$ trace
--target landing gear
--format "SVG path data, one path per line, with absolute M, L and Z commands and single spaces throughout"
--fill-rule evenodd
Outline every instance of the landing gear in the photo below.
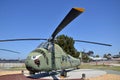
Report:
M 79 66 L 76 66 L 76 69 L 80 69 Z
M 30 70 L 29 74 L 32 75 L 36 74 L 34 73 L 36 72 L 31 72 Z
M 67 71 L 64 69 L 62 70 L 60 75 L 64 77 L 67 77 Z

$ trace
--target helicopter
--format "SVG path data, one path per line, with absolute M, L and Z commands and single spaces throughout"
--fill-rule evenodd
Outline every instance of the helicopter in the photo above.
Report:
M 45 71 L 50 72 L 48 71 L 59 70 L 64 70 L 66 69 L 80 66 L 80 64 L 81 60 L 79 58 L 75 58 L 65 52 L 64 51 L 59 45 L 54 42 L 58 39 L 56 39 L 56 35 L 72 21 L 82 13 L 84 12 L 84 8 L 72 8 L 68 14 L 67 14 L 63 20 L 58 26 L 52 34 L 50 38 L 49 39 L 41 38 L 34 38 L 18 39 L 10 39 L 0 40 L 0 42 L 18 41 L 22 41 L 35 40 L 46 40 L 46 42 L 41 43 L 36 49 L 31 52 L 30 52 L 25 61 L 25 63 L 26 69 L 31 73 L 29 74 L 34 74 L 38 72 Z M 73 41 L 80 42 L 95 44 L 107 46 L 113 46 L 109 44 L 95 42 L 80 40 L 75 40 Z

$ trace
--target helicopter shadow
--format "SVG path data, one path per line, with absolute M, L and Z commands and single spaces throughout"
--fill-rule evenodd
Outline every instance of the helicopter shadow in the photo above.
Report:
M 33 75 L 27 77 L 27 78 L 36 79 L 47 77 L 51 77 L 55 80 L 60 80 L 57 78 L 57 74 L 59 74 L 59 72 L 53 72 L 49 73 L 47 72 L 43 72 L 41 73 L 40 73 Z
M 43 72 L 33 75 L 27 77 L 27 78 L 36 79 L 47 77 L 52 77 L 53 79 L 54 80 L 59 80 L 58 76 L 60 76 L 61 70 L 57 70 L 59 71 L 52 72 L 48 73 L 50 72 Z M 75 70 L 77 69 L 67 69 L 66 72 L 69 72 Z

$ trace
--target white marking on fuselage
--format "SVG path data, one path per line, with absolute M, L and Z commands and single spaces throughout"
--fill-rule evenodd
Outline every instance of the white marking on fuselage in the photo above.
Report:
M 40 55 L 34 56 L 31 57 L 32 60 L 36 60 L 37 59 L 41 56 L 43 55 L 41 53 Z

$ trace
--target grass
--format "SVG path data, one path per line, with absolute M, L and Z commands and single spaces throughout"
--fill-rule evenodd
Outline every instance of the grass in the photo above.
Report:
M 87 64 L 83 64 L 79 66 L 81 70 L 82 69 L 94 69 L 107 70 L 111 70 L 120 71 L 120 66 L 116 66 L 102 65 L 103 64 L 99 65 L 95 65 Z M 6 68 L 2 68 L 5 70 L 10 70 L 15 71 L 22 70 L 26 70 L 25 66 L 21 66 L 23 67 L 16 67 Z
M 94 69 L 107 70 L 111 70 L 120 71 L 120 66 L 114 66 L 102 65 L 94 65 L 86 64 L 82 64 L 84 65 L 80 65 L 80 69 Z
M 26 70 L 26 68 L 24 67 L 14 67 L 10 68 L 10 70 Z
M 84 65 L 80 65 L 80 69 L 94 69 L 107 70 L 111 70 L 120 71 L 120 67 L 118 66 L 114 66 L 102 65 L 94 65 L 86 64 L 82 64 Z M 27 69 L 23 66 L 24 67 L 13 67 L 7 70 L 25 70 Z

